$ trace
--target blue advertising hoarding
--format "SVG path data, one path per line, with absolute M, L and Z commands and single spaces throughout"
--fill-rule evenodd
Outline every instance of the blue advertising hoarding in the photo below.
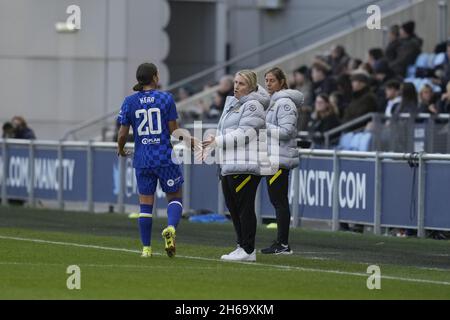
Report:
M 56 200 L 60 182 L 59 175 L 61 169 L 64 201 L 74 201 L 85 202 L 87 198 L 87 167 L 88 163 L 86 146 L 64 146 L 61 164 L 58 158 L 57 146 L 35 144 L 33 164 L 29 162 L 30 149 L 28 145 L 16 144 L 8 144 L 6 160 L 0 147 L 0 165 L 6 164 L 6 176 L 4 180 L 0 169 L 0 183 L 6 182 L 7 197 L 26 200 L 29 196 L 32 167 L 34 172 L 34 195 L 37 199 Z M 412 168 L 404 161 L 383 160 L 381 164 L 381 225 L 416 228 L 418 219 L 418 168 Z M 338 189 L 338 221 L 370 224 L 374 224 L 375 178 L 375 159 L 359 159 L 339 158 Z M 301 156 L 299 171 L 291 171 L 290 178 L 289 200 L 292 205 L 294 186 L 294 172 L 298 172 L 299 208 L 299 217 L 323 220 L 332 220 L 334 176 L 332 158 L 320 156 Z M 424 223 L 426 228 L 441 229 L 450 229 L 450 213 L 447 202 L 448 186 L 450 182 L 450 161 L 427 161 L 425 165 Z M 119 188 L 119 159 L 113 147 L 94 146 L 92 155 L 93 173 L 93 200 L 97 203 L 117 204 Z M 185 179 L 190 185 L 190 209 L 218 211 L 218 186 L 217 165 L 190 165 L 190 179 Z M 131 158 L 126 158 L 125 166 L 124 200 L 126 204 L 138 205 L 137 185 Z M 260 186 L 261 198 L 261 216 L 275 218 L 275 211 L 268 196 L 266 178 L 262 177 Z M 168 205 L 159 184 L 156 193 L 156 207 L 164 209 Z
M 445 228 L 450 229 L 450 208 L 449 204 L 450 168 L 450 162 L 438 161 L 431 162 L 428 162 L 425 167 L 426 172 L 425 191 L 425 227 L 439 229 Z
M 381 220 L 381 225 L 415 227 L 417 226 L 417 184 L 418 174 L 414 174 L 414 170 L 407 163 L 398 161 L 384 160 L 381 165 L 382 169 L 382 189 Z

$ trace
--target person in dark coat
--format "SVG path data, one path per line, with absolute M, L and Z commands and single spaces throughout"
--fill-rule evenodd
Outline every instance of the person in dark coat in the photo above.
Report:
M 401 85 L 402 86 L 401 90 L 402 100 L 398 108 L 395 109 L 393 113 L 394 114 L 396 115 L 402 113 L 407 113 L 414 114 L 418 113 L 418 98 L 417 91 L 413 83 L 406 82 Z
M 396 60 L 397 56 L 397 54 L 400 44 L 400 29 L 398 25 L 394 25 L 390 27 L 388 34 L 388 43 L 385 49 L 385 55 L 386 59 L 390 62 Z
M 312 65 L 312 78 L 313 102 L 319 94 L 324 93 L 330 95 L 336 88 L 334 79 L 330 76 L 330 68 L 325 62 L 317 61 Z
M 15 138 L 15 134 L 13 125 L 9 122 L 7 122 L 3 124 L 2 131 L 2 138 L 8 138 L 10 139 Z
M 312 120 L 308 124 L 308 130 L 313 138 L 314 142 L 319 145 L 322 145 L 324 141 L 323 137 L 323 133 L 332 129 L 340 125 L 337 108 L 331 104 L 330 100 L 328 95 L 323 93 L 316 96 L 315 106 L 315 110 L 312 116 Z
M 36 139 L 36 137 L 34 131 L 30 128 L 28 126 L 24 118 L 20 116 L 16 116 L 12 118 L 12 124 L 14 128 L 15 136 L 16 139 L 27 139 L 31 140 Z
M 390 66 L 396 74 L 400 76 L 405 77 L 408 66 L 412 65 L 415 63 L 417 56 L 421 53 L 421 49 L 423 41 L 415 35 L 415 24 L 412 20 L 402 25 L 400 29 L 400 37 L 401 39 L 397 51 L 396 59 L 391 62 Z
M 379 108 L 377 112 L 384 112 L 384 108 L 387 103 L 385 92 L 385 86 L 387 82 L 394 78 L 394 72 L 390 69 L 388 61 L 385 59 L 381 59 L 376 62 L 374 67 L 375 81 L 375 85 L 374 92 L 377 98 L 377 103 Z
M 352 100 L 349 105 L 345 110 L 343 115 L 342 122 L 345 123 L 371 112 L 376 112 L 378 108 L 377 101 L 376 97 L 369 87 L 370 79 L 368 74 L 364 72 L 358 71 L 360 72 L 353 73 L 351 77 L 352 84 L 353 94 Z
M 419 95 L 419 102 L 418 111 L 419 113 L 423 113 L 438 114 L 437 101 L 436 96 L 430 84 L 424 84 L 420 90 Z
M 447 84 L 446 88 L 446 92 L 442 94 L 440 99 L 438 103 L 438 112 L 441 113 L 450 113 L 450 80 Z
M 341 45 L 337 45 L 332 48 L 330 56 L 328 58 L 328 62 L 331 68 L 331 73 L 336 76 L 337 76 L 345 72 L 350 58 L 346 52 L 345 48 Z

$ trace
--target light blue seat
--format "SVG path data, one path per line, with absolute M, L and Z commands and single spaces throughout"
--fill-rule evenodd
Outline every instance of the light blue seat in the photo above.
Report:
M 361 132 L 360 135 L 359 143 L 358 147 L 358 151 L 369 151 L 371 146 L 372 137 L 372 133 L 370 132 Z
M 352 132 L 347 132 L 349 133 L 342 134 L 339 140 L 338 147 L 337 145 L 336 149 L 341 150 L 351 150 L 351 142 L 354 135 L 354 133 Z

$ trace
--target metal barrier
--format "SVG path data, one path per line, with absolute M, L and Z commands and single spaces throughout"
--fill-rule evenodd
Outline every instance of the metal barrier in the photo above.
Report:
M 291 171 L 289 197 L 292 215 L 292 226 L 296 227 L 308 220 L 331 221 L 332 230 L 339 230 L 339 223 L 354 223 L 372 226 L 375 234 L 380 234 L 382 227 L 395 227 L 416 229 L 419 237 L 425 237 L 425 230 L 450 230 L 450 216 L 448 212 L 447 194 L 450 181 L 450 155 L 417 153 L 356 152 L 351 151 L 300 149 L 300 167 Z M 85 210 L 94 211 L 96 205 L 101 203 L 114 204 L 120 213 L 125 211 L 125 205 L 138 205 L 138 198 L 131 158 L 117 158 L 115 143 L 109 143 L 8 140 L 0 140 L 1 194 L 3 206 L 8 204 L 8 198 L 23 199 L 32 208 L 38 199 L 56 201 L 58 209 L 64 210 L 66 202 L 82 203 Z M 210 165 L 193 165 L 183 164 L 185 181 L 183 192 L 184 209 L 206 209 L 224 214 L 226 210 L 217 176 L 217 167 Z M 268 197 L 266 183 L 261 183 L 258 192 L 256 208 L 259 222 L 264 218 L 275 218 L 275 213 Z M 167 204 L 162 190 L 157 187 L 155 208 L 164 209 Z

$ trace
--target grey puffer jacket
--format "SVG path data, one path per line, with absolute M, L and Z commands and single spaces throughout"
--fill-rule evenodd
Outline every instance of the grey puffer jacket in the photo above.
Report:
M 221 175 L 242 174 L 260 174 L 260 153 L 261 153 L 259 140 L 260 136 L 260 131 L 265 128 L 265 111 L 269 105 L 270 101 L 270 97 L 266 91 L 259 85 L 258 90 L 238 99 L 233 96 L 227 97 L 222 115 L 219 121 L 215 140 L 217 145 L 215 158 L 221 169 Z
M 296 141 L 297 133 L 297 118 L 298 116 L 297 109 L 303 105 L 304 99 L 303 94 L 297 90 L 286 89 L 274 93 L 271 98 L 270 105 L 266 113 L 267 141 L 267 147 L 269 159 L 272 169 L 272 175 L 278 168 L 291 169 L 299 166 L 299 155 Z

